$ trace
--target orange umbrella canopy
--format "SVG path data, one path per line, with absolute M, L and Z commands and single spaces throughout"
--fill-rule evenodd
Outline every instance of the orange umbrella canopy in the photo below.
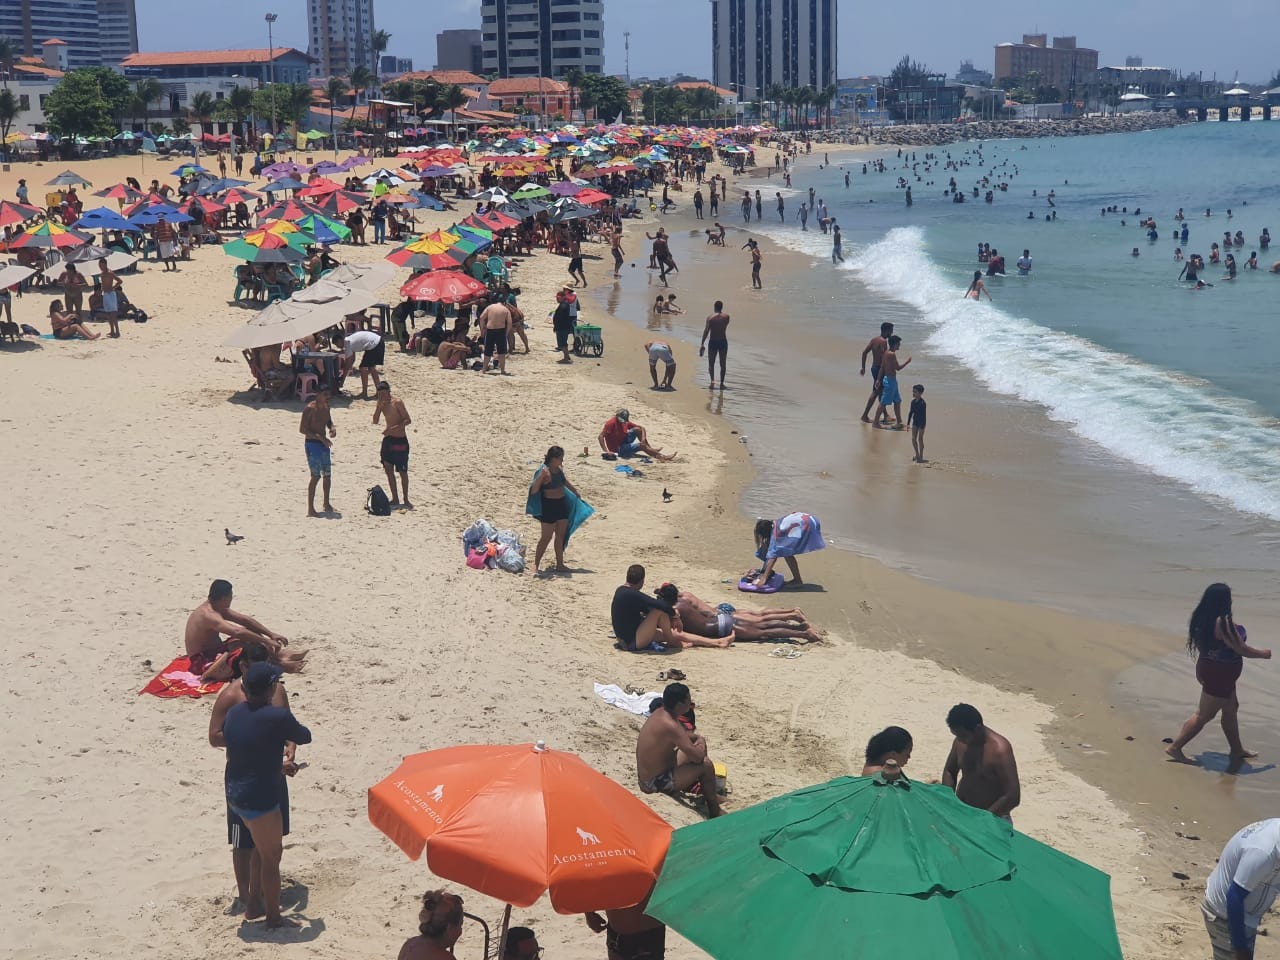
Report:
M 549 891 L 553 908 L 562 915 L 627 907 L 641 902 L 651 891 L 670 843 L 671 827 L 633 794 L 587 765 L 577 755 L 548 749 L 537 743 L 512 746 L 457 746 L 409 756 L 392 775 L 368 791 L 369 820 L 414 860 L 426 850 L 428 866 L 434 874 L 515 906 L 528 907 Z

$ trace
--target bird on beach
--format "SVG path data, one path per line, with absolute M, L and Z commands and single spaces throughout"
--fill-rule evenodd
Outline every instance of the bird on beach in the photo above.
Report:
M 662 492 L 663 502 L 668 504 L 673 499 L 673 495 L 664 487 Z
M 232 534 L 229 529 L 224 527 L 224 532 L 226 539 L 228 545 L 234 545 L 243 540 L 243 536 Z

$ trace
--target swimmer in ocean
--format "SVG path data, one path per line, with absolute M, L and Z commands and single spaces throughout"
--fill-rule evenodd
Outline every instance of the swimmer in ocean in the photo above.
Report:
M 969 299 L 980 300 L 981 296 L 985 293 L 989 301 L 992 299 L 984 284 L 981 271 L 975 271 L 973 279 L 966 292 L 964 298 Z

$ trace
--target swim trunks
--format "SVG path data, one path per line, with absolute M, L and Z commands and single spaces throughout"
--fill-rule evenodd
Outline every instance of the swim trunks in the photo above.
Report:
M 661 773 L 648 781 L 640 783 L 641 791 L 646 794 L 659 793 L 670 793 L 676 789 L 674 778 L 674 768 Z
M 609 954 L 616 955 L 624 960 L 665 960 L 665 926 L 660 925 L 651 929 L 632 934 L 620 933 L 609 927 L 606 932 L 606 943 Z
M 710 352 L 710 356 L 713 358 L 717 356 L 723 357 L 727 357 L 728 347 L 728 343 L 727 339 L 712 339 L 708 341 L 708 348 Z
M 363 352 L 360 368 L 367 369 L 382 365 L 385 360 L 385 341 L 380 341 L 377 346 Z
M 880 403 L 887 404 L 901 403 L 901 396 L 895 376 L 884 376 L 881 381 L 882 386 L 881 388 Z
M 722 638 L 726 637 L 734 630 L 734 622 L 732 614 L 722 612 L 717 615 L 717 637 Z
M 674 364 L 675 362 L 670 346 L 664 343 L 656 343 L 651 346 L 648 352 L 650 366 L 655 366 L 660 360 L 665 364 Z
M 583 258 L 579 256 L 571 259 L 567 269 L 569 273 L 581 272 L 583 268 Z
M 506 329 L 499 329 L 497 330 L 486 330 L 484 337 L 484 351 L 486 356 L 490 356 L 496 354 L 507 354 L 508 336 Z
M 331 476 L 331 456 L 330 449 L 321 442 L 313 440 L 307 440 L 305 444 L 306 455 L 312 477 L 326 477 Z
M 251 850 L 255 846 L 251 834 L 244 821 L 232 808 L 228 802 L 227 810 L 228 844 L 237 850 L 247 849 Z M 290 831 L 289 799 L 288 794 L 287 781 L 282 775 L 280 790 L 280 802 L 279 806 L 282 816 L 282 835 L 288 836 Z
M 220 641 L 218 647 L 210 652 L 198 652 L 190 657 L 190 672 L 198 676 L 202 675 L 220 656 L 228 652 L 228 646 L 226 641 Z
M 392 467 L 396 471 L 403 472 L 407 471 L 410 448 L 407 438 L 402 437 L 384 436 L 381 445 L 381 462 Z
M 116 292 L 107 292 L 102 294 L 102 311 L 110 313 L 114 313 L 118 311 L 118 297 Z
M 621 252 L 618 248 L 614 247 L 612 251 L 613 256 L 616 266 L 620 266 L 623 262 L 624 258 Z
M 616 452 L 619 457 L 630 457 L 639 451 L 640 447 L 638 440 L 638 431 L 634 429 L 630 429 Z
M 1229 699 L 1235 696 L 1236 682 L 1242 673 L 1243 663 L 1242 659 L 1226 660 L 1209 659 L 1201 655 L 1196 661 L 1196 677 L 1204 693 L 1212 697 L 1223 699 Z

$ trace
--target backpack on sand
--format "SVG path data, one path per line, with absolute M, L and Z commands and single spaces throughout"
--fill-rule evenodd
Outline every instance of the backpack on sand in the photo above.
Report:
M 378 485 L 369 489 L 366 504 L 366 509 L 372 516 L 390 516 L 392 512 L 388 495 L 379 484 Z

